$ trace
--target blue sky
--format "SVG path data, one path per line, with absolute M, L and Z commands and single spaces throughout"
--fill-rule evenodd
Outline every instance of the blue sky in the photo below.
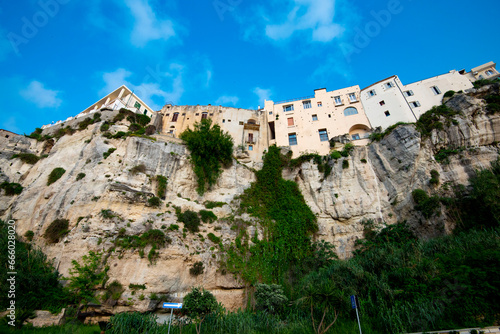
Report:
M 337 89 L 358 84 L 362 88 L 393 74 L 399 75 L 404 84 L 456 69 L 468 69 L 492 61 L 500 61 L 500 48 L 496 18 L 500 9 L 499 0 L 464 1 L 396 0 L 383 1 L 343 0 L 195 0 L 191 1 L 163 0 L 20 0 L 0 3 L 0 128 L 19 133 L 31 133 L 36 127 L 75 115 L 122 84 L 126 84 L 154 109 L 160 109 L 167 101 L 182 105 L 213 104 L 256 109 L 266 98 L 276 101 L 310 95 L 317 88 Z

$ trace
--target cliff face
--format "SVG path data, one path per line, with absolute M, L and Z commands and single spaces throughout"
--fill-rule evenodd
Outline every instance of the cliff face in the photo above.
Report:
M 19 182 L 25 188 L 21 194 L 13 197 L 0 194 L 0 214 L 4 220 L 11 217 L 17 221 L 17 233 L 22 236 L 28 230 L 35 231 L 34 243 L 40 246 L 63 275 L 68 276 L 73 258 L 78 260 L 90 250 L 106 253 L 110 279 L 119 281 L 126 289 L 117 305 L 105 305 L 106 312 L 114 313 L 125 310 L 151 310 L 159 305 L 148 298 L 151 293 L 166 294 L 180 298 L 194 286 L 200 285 L 209 290 L 231 310 L 245 305 L 245 286 L 230 274 L 217 272 L 218 247 L 206 237 L 209 232 L 219 236 L 224 244 L 237 237 L 230 225 L 234 218 L 252 219 L 234 216 L 238 203 L 236 199 L 256 178 L 250 168 L 236 161 L 224 171 L 216 186 L 202 197 L 196 193 L 196 183 L 188 153 L 183 145 L 166 141 L 160 134 L 155 141 L 145 138 L 107 139 L 102 136 L 98 122 L 85 130 L 61 137 L 53 146 L 28 138 L 5 132 L 0 133 L 0 181 Z M 445 214 L 427 220 L 415 209 L 410 192 L 418 188 L 434 193 L 447 193 L 445 184 L 456 183 L 467 184 L 469 176 L 478 168 L 487 168 L 499 155 L 500 115 L 486 113 L 482 97 L 498 86 L 477 90 L 472 94 L 455 96 L 446 103 L 463 114 L 455 117 L 456 124 L 433 132 L 429 138 L 422 139 L 414 125 L 399 126 L 384 138 L 365 147 L 356 147 L 347 159 L 349 167 L 343 168 L 342 158 L 333 163 L 331 173 L 326 179 L 311 160 L 292 170 L 286 169 L 283 177 L 297 182 L 308 204 L 317 216 L 320 229 L 315 238 L 334 242 L 340 257 L 348 257 L 354 248 L 355 241 L 363 236 L 363 221 L 369 219 L 390 224 L 406 219 L 421 236 L 433 236 L 450 230 L 450 223 Z M 172 239 L 171 243 L 159 249 L 159 257 L 152 263 L 137 250 L 116 248 L 113 243 L 119 233 L 139 235 L 150 229 L 161 229 Z M 218 218 L 218 222 L 202 224 L 199 234 L 183 233 L 183 224 L 177 222 L 174 206 L 195 211 L 205 210 L 204 201 L 226 202 L 224 206 L 213 209 Z M 70 231 L 58 244 L 48 244 L 43 236 L 48 225 L 56 218 L 68 218 Z M 157 192 L 156 174 L 168 177 L 166 197 L 160 208 L 149 207 L 146 201 Z M 442 148 L 461 148 L 459 154 L 450 155 L 448 164 L 439 164 L 433 156 Z M 22 152 L 49 155 L 32 166 L 11 155 Z M 48 176 L 55 167 L 63 167 L 67 172 L 57 181 L 47 187 Z M 197 261 L 202 261 L 206 270 L 199 276 L 190 276 L 189 269 Z M 429 185 L 430 173 L 433 168 L 440 173 L 440 187 Z M 133 294 L 127 287 L 131 284 L 146 284 L 146 290 Z M 124 123 L 112 126 L 113 132 L 126 130 Z M 144 172 L 132 173 L 131 169 L 142 164 Z M 178 224 L 181 229 L 167 231 L 170 224 Z M 103 111 L 103 119 L 110 119 L 115 114 Z M 111 147 L 116 149 L 107 158 L 103 156 Z M 101 210 L 111 210 L 111 215 L 103 215 Z M 258 169 L 260 165 L 249 162 L 250 166 Z M 76 180 L 79 173 L 86 174 L 82 179 Z M 148 254 L 151 246 L 147 246 L 143 253 Z M 144 300 L 139 299 L 141 292 L 146 296 Z

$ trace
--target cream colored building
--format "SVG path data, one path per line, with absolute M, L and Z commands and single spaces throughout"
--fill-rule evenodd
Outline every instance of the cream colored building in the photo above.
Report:
M 496 69 L 496 63 L 495 63 L 491 61 L 487 63 L 474 68 L 469 72 L 465 73 L 465 69 L 460 71 L 462 74 L 466 74 L 466 75 L 471 82 L 473 82 L 477 80 L 486 79 L 494 79 L 500 77 L 499 73 Z
M 134 111 L 134 112 L 143 114 L 152 117 L 154 112 L 148 105 L 137 96 L 128 88 L 124 85 L 121 86 L 95 103 L 80 113 L 77 117 L 85 116 L 87 114 L 95 112 L 100 110 L 104 108 L 108 108 L 114 110 L 118 110 L 124 108 Z
M 337 136 L 348 135 L 355 145 L 366 145 L 371 128 L 369 121 L 365 114 L 363 106 L 360 100 L 360 89 L 358 85 L 329 92 L 324 88 L 315 90 L 312 96 L 277 102 L 265 101 L 264 112 L 268 129 L 268 145 L 291 146 L 294 158 L 304 153 L 316 153 L 323 155 L 330 153 L 330 139 Z
M 267 141 L 267 129 L 265 121 L 262 111 L 254 110 L 210 105 L 206 106 L 175 106 L 168 104 L 161 109 L 160 113 L 162 116 L 162 127 L 161 132 L 177 139 L 180 134 L 188 128 L 194 129 L 194 124 L 205 118 L 211 119 L 213 124 L 218 124 L 223 130 L 228 132 L 234 140 L 235 146 L 247 151 L 249 156 L 255 161 L 261 161 L 263 153 L 268 148 Z

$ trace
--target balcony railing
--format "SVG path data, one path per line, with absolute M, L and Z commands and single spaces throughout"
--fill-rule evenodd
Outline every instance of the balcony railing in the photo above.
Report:
M 285 100 L 275 102 L 275 105 L 278 104 L 286 103 L 291 102 L 303 100 L 306 100 L 315 98 L 315 97 L 313 94 L 312 96 L 308 96 L 297 98 Z

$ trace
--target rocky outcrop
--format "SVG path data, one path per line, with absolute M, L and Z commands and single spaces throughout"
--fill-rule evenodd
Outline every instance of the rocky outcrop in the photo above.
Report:
M 169 295 L 172 300 L 181 300 L 191 287 L 200 285 L 209 290 L 231 310 L 245 305 L 244 284 L 231 275 L 218 271 L 219 254 L 216 245 L 206 237 L 209 232 L 221 237 L 222 244 L 231 242 L 236 236 L 231 226 L 236 214 L 238 202 L 237 197 L 256 179 L 252 168 L 259 169 L 261 165 L 251 162 L 245 152 L 239 152 L 232 166 L 224 170 L 216 186 L 203 196 L 197 195 L 195 178 L 188 153 L 183 145 L 169 140 L 167 136 L 158 135 L 155 140 L 137 137 L 122 139 L 105 139 L 99 129 L 99 122 L 71 135 L 66 135 L 51 144 L 5 132 L 0 133 L 0 150 L 1 180 L 21 183 L 24 188 L 22 194 L 11 197 L 0 194 L 0 213 L 4 219 L 11 217 L 16 220 L 18 234 L 22 235 L 30 229 L 35 233 L 34 242 L 41 247 L 62 274 L 67 276 L 73 259 L 78 260 L 90 250 L 104 253 L 110 268 L 108 282 L 119 281 L 126 289 L 115 305 L 101 305 L 101 313 L 108 314 L 129 310 L 147 311 L 162 307 L 150 294 Z M 500 136 L 500 116 L 488 114 L 480 97 L 489 91 L 474 91 L 471 95 L 459 94 L 446 102 L 449 107 L 462 112 L 456 119 L 456 124 L 433 132 L 429 138 L 422 138 L 414 125 L 399 126 L 379 142 L 354 149 L 349 157 L 331 161 L 332 172 L 325 178 L 312 161 L 303 163 L 299 168 L 285 170 L 283 176 L 298 183 L 306 201 L 318 218 L 319 231 L 314 238 L 333 242 L 340 257 L 349 257 L 355 246 L 355 241 L 363 236 L 363 221 L 370 219 L 376 222 L 391 224 L 405 219 L 423 236 L 436 235 L 451 228 L 446 214 L 426 220 L 414 207 L 411 191 L 420 188 L 432 193 L 446 192 L 446 187 L 436 187 L 429 184 L 431 169 L 439 172 L 441 186 L 453 183 L 467 184 L 469 176 L 478 168 L 485 168 L 498 157 Z M 122 249 L 113 244 L 119 233 L 138 236 L 150 229 L 160 229 L 168 235 L 172 242 L 157 250 L 159 256 L 152 262 L 146 257 L 152 246 L 147 246 L 142 253 L 137 249 Z M 195 211 L 205 210 L 204 201 L 223 202 L 227 204 L 212 210 L 219 219 L 216 223 L 202 225 L 198 234 L 184 233 L 182 223 L 177 222 L 174 206 Z M 43 236 L 48 225 L 57 217 L 70 220 L 69 233 L 58 244 L 48 244 Z M 157 193 L 157 174 L 168 178 L 167 191 L 161 208 L 150 207 L 147 200 Z M 461 148 L 458 154 L 449 156 L 449 164 L 438 163 L 434 156 L 440 148 Z M 21 152 L 30 152 L 38 155 L 49 154 L 32 166 L 12 156 Z M 67 172 L 57 181 L 47 187 L 48 175 L 55 167 L 63 167 Z M 192 276 L 188 270 L 200 260 L 206 268 L 200 276 Z M 112 125 L 111 132 L 126 131 L 125 123 Z M 129 284 L 145 284 L 145 290 L 135 291 L 129 288 Z M 103 111 L 102 120 L 111 119 L 114 113 Z M 179 230 L 167 228 L 173 224 L 179 224 Z M 102 210 L 110 210 L 106 216 Z M 105 158 L 106 151 L 112 153 Z

